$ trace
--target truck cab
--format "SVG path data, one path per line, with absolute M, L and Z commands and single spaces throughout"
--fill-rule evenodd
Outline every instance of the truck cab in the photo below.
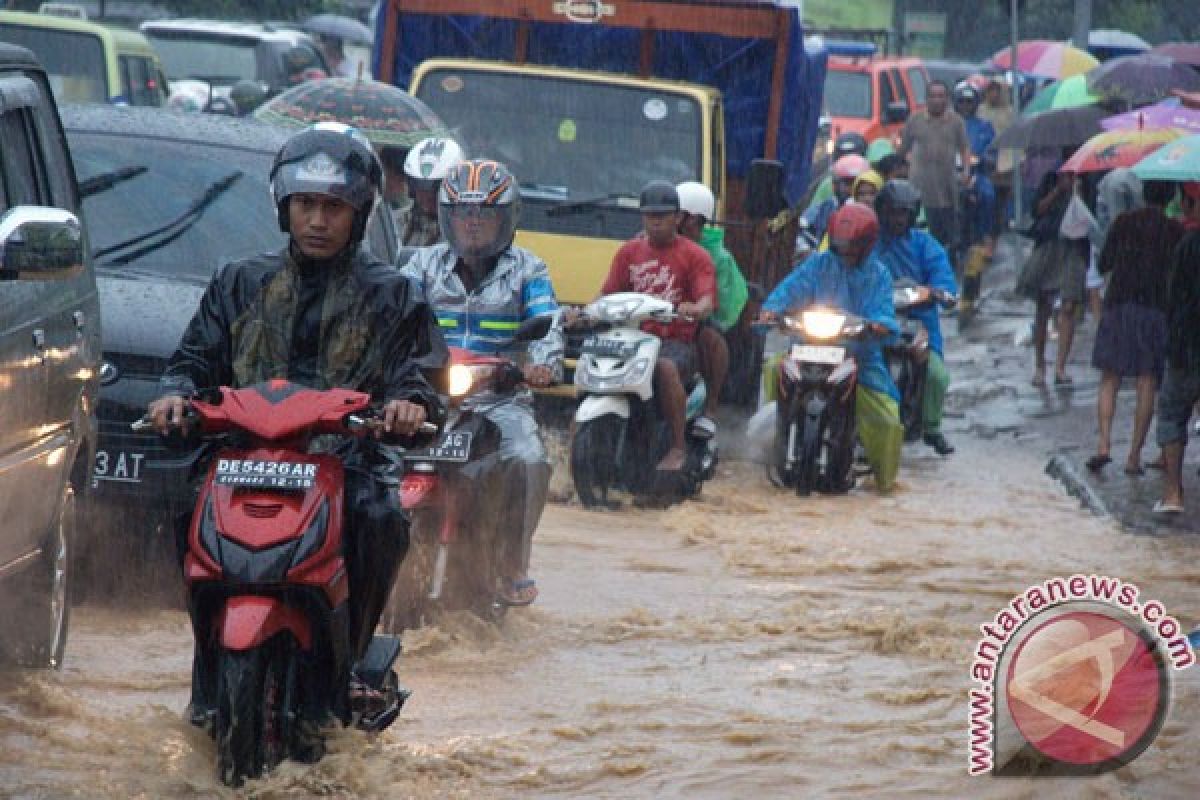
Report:
M 522 206 L 517 242 L 546 260 L 560 301 L 586 303 L 596 296 L 617 248 L 642 229 L 637 194 L 649 180 L 700 181 L 712 187 L 717 198 L 724 198 L 723 132 L 720 93 L 711 88 L 675 81 L 650 80 L 617 74 L 468 59 L 430 59 L 416 68 L 409 91 L 438 112 L 470 157 L 489 157 L 505 162 L 519 181 Z
M 868 142 L 885 137 L 897 145 L 905 121 L 911 114 L 924 108 L 928 76 L 920 58 L 863 58 L 832 56 L 828 60 L 824 91 L 824 112 L 830 120 L 829 143 L 834 142 L 841 133 L 854 132 L 862 134 Z

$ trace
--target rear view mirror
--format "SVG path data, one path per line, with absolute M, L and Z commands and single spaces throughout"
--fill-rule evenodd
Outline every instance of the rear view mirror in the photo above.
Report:
M 514 336 L 515 341 L 528 342 L 542 339 L 548 334 L 553 324 L 553 316 L 544 315 L 527 319 L 520 324 Z
M 788 206 L 783 192 L 784 178 L 784 169 L 781 162 L 767 159 L 754 159 L 751 163 L 747 182 L 746 205 L 746 213 L 752 220 L 771 219 Z
M 0 280 L 43 280 L 69 277 L 82 268 L 84 259 L 82 228 L 78 219 L 71 213 L 61 209 L 35 206 L 19 206 L 5 213 L 0 219 Z
M 887 124 L 896 124 L 905 122 L 909 116 L 910 110 L 906 102 L 900 101 L 895 101 L 887 104 L 884 110 L 884 122 Z

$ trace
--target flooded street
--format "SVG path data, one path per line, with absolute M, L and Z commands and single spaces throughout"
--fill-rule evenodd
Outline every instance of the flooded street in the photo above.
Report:
M 399 721 L 375 741 L 352 731 L 335 735 L 329 756 L 315 766 L 290 764 L 235 794 L 215 783 L 213 744 L 182 720 L 189 678 L 190 636 L 181 611 L 78 608 L 62 673 L 0 673 L 0 795 L 7 797 L 699 797 L 1037 797 L 1195 797 L 1199 780 L 1195 760 L 1200 698 L 1195 669 L 1177 674 L 1171 715 L 1154 745 L 1131 765 L 1099 778 L 1043 781 L 967 777 L 968 672 L 981 625 L 1023 588 L 1054 576 L 1099 572 L 1135 583 L 1191 628 L 1198 616 L 1194 542 L 1188 536 L 1136 536 L 1084 511 L 1043 473 L 1044 458 L 1012 441 L 962 437 L 955 457 L 944 460 L 909 445 L 897 492 L 885 499 L 862 487 L 843 497 L 800 498 L 772 489 L 755 463 L 728 461 L 699 501 L 665 511 L 589 513 L 568 505 L 550 506 L 535 542 L 534 571 L 542 590 L 535 607 L 513 611 L 499 629 L 457 615 L 407 637 L 400 676 L 415 692 Z

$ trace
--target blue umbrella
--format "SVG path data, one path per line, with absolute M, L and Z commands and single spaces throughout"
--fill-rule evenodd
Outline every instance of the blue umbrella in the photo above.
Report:
M 1136 164 L 1133 168 L 1134 174 L 1142 180 L 1193 181 L 1200 180 L 1200 133 L 1181 138 L 1165 145 Z

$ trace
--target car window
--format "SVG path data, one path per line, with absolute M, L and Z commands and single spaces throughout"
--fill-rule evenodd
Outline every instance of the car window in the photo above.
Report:
M 158 80 L 156 67 L 150 58 L 131 56 L 121 56 L 119 59 L 123 84 L 123 93 L 133 106 L 162 106 L 164 101 L 162 87 Z
M 881 99 L 881 110 L 886 110 L 889 104 L 895 102 L 897 98 L 893 86 L 893 80 L 898 81 L 898 76 L 894 70 L 886 72 L 881 71 L 878 75 L 880 97 Z
M 915 106 L 922 106 L 926 104 L 927 81 L 924 72 L 918 67 L 910 67 L 907 71 L 908 78 L 911 86 L 913 95 L 912 101 L 915 111 Z
M 870 119 L 872 111 L 872 89 L 869 75 L 865 73 L 830 70 L 827 74 L 824 87 L 824 100 L 828 115 L 838 117 L 850 117 Z
M 26 205 L 50 206 L 53 201 L 38 139 L 33 108 L 19 106 L 4 111 L 0 116 L 0 139 L 4 144 L 2 157 L 0 161 L 3 165 L 3 178 L 7 207 Z
M 24 46 L 33 51 L 48 73 L 52 90 L 58 102 L 95 103 L 107 102 L 106 71 L 103 46 L 100 38 L 92 34 L 0 23 L 0 41 Z
M 248 39 L 205 37 L 196 37 L 160 32 L 147 32 L 162 60 L 168 76 L 171 80 L 190 78 L 203 80 L 222 85 L 230 85 L 241 79 L 256 79 L 258 75 L 258 63 L 255 41 Z
M 274 155 L 201 144 L 99 133 L 67 132 L 83 202 L 83 214 L 98 269 L 150 272 L 207 281 L 220 263 L 276 249 L 284 243 L 266 178 Z

